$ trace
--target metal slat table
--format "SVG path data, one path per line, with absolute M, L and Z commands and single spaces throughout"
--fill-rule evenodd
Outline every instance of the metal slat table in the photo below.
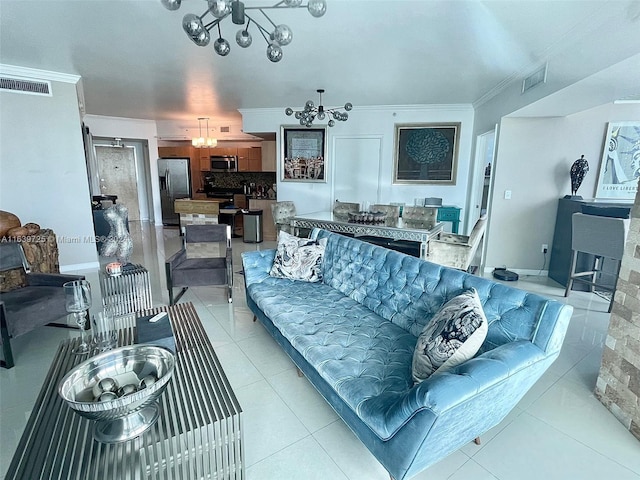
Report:
M 160 417 L 150 429 L 135 439 L 117 444 L 104 444 L 93 439 L 93 422 L 79 415 L 66 405 L 57 392 L 58 383 L 68 371 L 89 357 L 72 355 L 71 351 L 80 339 L 65 340 L 60 345 L 8 470 L 6 479 L 72 479 L 76 480 L 175 479 L 244 479 L 244 446 L 242 440 L 242 411 L 192 304 L 188 303 L 139 312 L 139 316 L 168 311 L 176 342 L 176 364 L 172 379 L 159 399 Z M 123 325 L 119 333 L 119 346 L 134 344 L 135 334 L 135 315 L 119 318 Z

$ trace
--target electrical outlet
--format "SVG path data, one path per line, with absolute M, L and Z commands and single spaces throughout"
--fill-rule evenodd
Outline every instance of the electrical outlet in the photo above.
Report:
M 542 244 L 541 251 L 544 255 L 545 254 L 548 252 L 548 244 Z

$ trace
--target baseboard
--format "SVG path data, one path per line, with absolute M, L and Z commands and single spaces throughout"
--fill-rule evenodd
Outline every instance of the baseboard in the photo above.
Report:
M 86 270 L 96 270 L 100 268 L 100 262 L 87 262 L 89 263 L 74 264 L 62 266 L 60 268 L 60 273 L 76 272 Z

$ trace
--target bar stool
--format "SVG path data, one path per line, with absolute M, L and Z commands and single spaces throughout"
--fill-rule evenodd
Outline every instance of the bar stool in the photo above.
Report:
M 625 219 L 575 213 L 572 216 L 572 247 L 573 253 L 568 280 L 564 296 L 567 297 L 572 288 L 574 281 L 583 282 L 590 286 L 593 292 L 593 287 L 612 292 L 611 300 L 607 312 L 611 312 L 616 284 L 620 269 L 626 238 L 628 233 L 630 220 Z M 596 256 L 593 269 L 585 272 L 575 272 L 577 257 L 580 252 Z M 604 258 L 610 258 L 617 262 L 615 273 L 602 272 L 602 265 Z M 603 275 L 615 276 L 616 281 L 613 287 L 598 282 L 598 274 Z

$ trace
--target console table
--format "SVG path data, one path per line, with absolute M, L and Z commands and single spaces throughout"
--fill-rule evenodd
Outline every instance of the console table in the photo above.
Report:
M 72 355 L 71 351 L 79 339 L 64 340 L 60 345 L 8 470 L 6 479 L 111 479 L 115 480 L 162 479 L 182 479 L 186 480 L 210 478 L 240 480 L 244 478 L 244 446 L 242 440 L 242 410 L 192 304 L 187 303 L 140 312 L 141 316 L 168 311 L 176 346 L 176 363 L 173 377 L 159 399 L 160 415 L 155 425 L 135 439 L 115 444 L 100 443 L 93 438 L 93 422 L 75 413 L 56 393 L 59 383 L 66 373 L 88 357 Z M 118 319 L 125 326 L 119 332 L 119 346 L 130 345 L 135 337 L 135 315 Z

